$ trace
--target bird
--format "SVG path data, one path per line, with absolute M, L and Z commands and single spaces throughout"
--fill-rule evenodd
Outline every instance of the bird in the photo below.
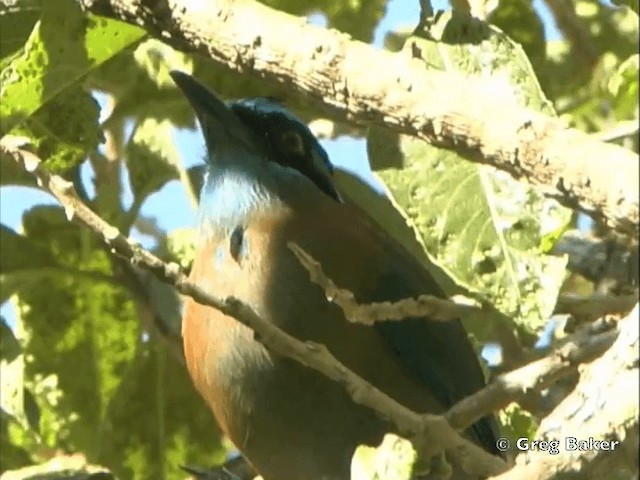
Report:
M 395 301 L 424 294 L 445 296 L 428 271 L 363 210 L 348 202 L 335 184 L 330 158 L 306 124 L 279 103 L 263 96 L 225 102 L 186 72 L 172 71 L 170 76 L 192 106 L 206 143 L 205 176 L 200 196 L 197 245 L 189 279 L 216 296 L 238 298 L 264 319 L 300 340 L 321 343 L 345 366 L 397 401 L 416 412 L 443 413 L 455 403 L 485 387 L 485 379 L 477 355 L 460 320 L 437 322 L 424 317 L 382 322 L 369 326 L 348 322 L 341 308 L 328 301 L 322 287 L 315 285 L 287 245 L 295 243 L 322 265 L 323 271 L 338 285 L 351 291 L 359 302 Z M 353 453 L 360 444 L 377 445 L 394 426 L 367 407 L 355 403 L 342 386 L 303 365 L 268 350 L 248 327 L 215 309 L 186 298 L 182 324 L 183 346 L 188 371 L 195 387 L 212 411 L 222 430 L 264 480 L 349 480 Z M 492 414 L 477 421 L 465 434 L 490 453 L 496 454 L 497 424 Z

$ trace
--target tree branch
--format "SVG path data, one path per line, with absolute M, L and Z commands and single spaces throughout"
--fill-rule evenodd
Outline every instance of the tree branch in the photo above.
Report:
M 638 260 L 639 262 L 637 245 L 625 245 L 613 238 L 601 238 L 575 230 L 565 233 L 553 249 L 553 255 L 568 255 L 568 269 L 581 275 L 595 284 L 607 284 L 615 290 L 637 288 L 639 281 Z
M 193 0 L 170 0 L 154 2 L 139 0 L 80 0 L 86 9 L 96 14 L 118 19 L 140 26 L 153 35 L 179 49 L 202 54 L 236 72 L 247 73 L 289 86 L 349 120 L 389 128 L 397 132 L 412 135 L 444 148 L 452 149 L 471 160 L 492 165 L 544 189 L 545 193 L 569 207 L 578 209 L 627 235 L 638 236 L 639 210 L 638 155 L 622 147 L 601 142 L 582 132 L 565 128 L 561 121 L 519 106 L 514 98 L 495 94 L 499 90 L 490 79 L 479 79 L 458 73 L 428 70 L 422 61 L 410 58 L 403 54 L 378 50 L 338 32 L 309 25 L 303 20 L 269 8 L 251 0 L 201 2 Z
M 598 53 L 594 47 L 587 24 L 586 26 L 578 16 L 575 9 L 575 3 L 571 0 L 546 0 L 545 2 L 552 13 L 555 23 L 558 28 L 570 42 L 572 49 L 572 53 L 576 56 L 581 67 L 586 71 L 591 71 L 599 59 Z
M 615 478 L 611 474 L 622 467 L 637 473 L 638 413 L 639 396 L 638 381 L 639 368 L 638 351 L 639 346 L 638 315 L 638 304 L 632 312 L 620 322 L 620 333 L 611 348 L 601 357 L 581 369 L 580 381 L 574 391 L 561 402 L 552 413 L 543 420 L 536 435 L 536 439 L 559 440 L 559 453 L 552 455 L 547 451 L 532 450 L 521 454 L 516 460 L 516 467 L 494 480 L 528 479 L 535 480 L 580 478 L 585 479 Z M 597 440 L 619 441 L 615 448 L 606 450 L 591 447 L 585 450 L 568 448 L 565 440 L 570 437 L 585 441 L 591 437 Z
M 621 121 L 610 127 L 598 132 L 590 134 L 595 138 L 601 141 L 609 142 L 632 136 L 638 134 L 639 128 L 637 119 L 633 120 Z
M 554 314 L 569 314 L 579 320 L 584 321 L 595 320 L 608 314 L 624 313 L 628 313 L 638 301 L 638 295 L 636 294 L 625 295 L 619 296 L 595 294 L 590 296 L 564 295 L 560 296 L 554 310 Z
M 602 354 L 613 342 L 618 334 L 615 330 L 595 335 L 583 334 L 544 357 L 512 371 L 498 376 L 491 383 L 481 390 L 459 402 L 450 409 L 445 416 L 451 425 L 460 430 L 464 429 L 488 413 L 503 408 L 512 402 L 520 399 L 532 390 L 541 390 L 549 386 L 559 379 L 575 371 L 580 364 L 591 360 Z
M 110 472 L 107 468 L 96 465 L 89 464 L 84 456 L 80 454 L 71 455 L 57 456 L 44 463 L 20 468 L 13 470 L 4 470 L 1 476 L 1 480 L 89 480 L 93 479 L 112 480 L 116 480 L 116 476 Z

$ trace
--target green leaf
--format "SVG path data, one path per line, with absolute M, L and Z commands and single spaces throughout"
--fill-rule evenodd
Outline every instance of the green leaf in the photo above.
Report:
M 174 259 L 184 268 L 190 269 L 195 257 L 197 241 L 197 230 L 193 228 L 179 228 L 168 233 L 166 239 L 167 247 L 170 257 Z
M 403 170 L 386 170 L 379 173 L 419 232 L 430 253 L 453 274 L 457 281 L 469 289 L 484 292 L 500 311 L 531 331 L 542 326 L 551 313 L 563 278 L 565 259 L 543 256 L 539 247 L 545 222 L 560 226 L 569 219 L 553 201 L 543 199 L 532 190 L 515 182 L 505 174 L 460 160 L 451 154 L 411 139 L 403 139 L 400 144 L 408 164 Z
M 577 42 L 555 40 L 548 43 L 547 48 L 549 59 L 544 75 L 548 93 L 555 103 L 564 120 L 571 126 L 587 132 L 596 132 L 610 127 L 612 123 L 623 118 L 631 119 L 630 113 L 633 109 L 625 99 L 620 103 L 612 97 L 608 87 L 609 82 L 622 62 L 638 52 L 639 25 L 637 14 L 626 8 L 613 8 L 602 3 L 591 0 L 576 0 L 575 5 L 575 20 L 589 34 Z M 592 51 L 590 61 L 585 61 L 584 51 Z M 631 103 L 637 105 L 637 97 Z
M 542 20 L 538 15 L 534 8 L 532 0 L 512 0 L 507 2 L 499 2 L 498 6 L 490 15 L 488 21 L 508 34 L 511 39 L 521 46 L 531 63 L 533 68 L 537 73 L 545 71 L 546 65 L 546 46 L 544 28 Z
M 143 303 L 133 302 L 148 293 L 135 290 L 135 294 L 109 278 L 115 275 L 110 255 L 101 247 L 101 240 L 66 220 L 60 207 L 38 207 L 27 212 L 23 219 L 25 238 L 58 260 L 60 265 L 73 272 L 86 272 L 80 275 L 42 276 L 29 288 L 18 293 L 28 340 L 26 347 L 28 385 L 34 393 L 41 410 L 42 444 L 54 448 L 63 445 L 72 450 L 83 452 L 91 461 L 108 466 L 123 478 L 178 478 L 180 464 L 187 463 L 206 465 L 225 456 L 213 418 L 193 388 L 184 367 L 171 356 L 165 344 L 142 327 L 139 314 L 149 320 L 149 308 L 167 308 L 167 298 Z M 13 432 L 14 444 L 35 448 L 32 438 Z M 179 331 L 174 312 L 170 319 L 172 329 Z M 150 294 L 164 294 L 151 284 Z M 88 279 L 89 274 L 102 280 Z
M 465 290 L 455 283 L 451 279 L 433 260 L 424 246 L 420 238 L 416 235 L 416 231 L 407 224 L 407 218 L 401 208 L 389 198 L 376 192 L 367 184 L 357 176 L 337 167 L 334 172 L 335 181 L 347 202 L 360 207 L 365 207 L 370 216 L 387 232 L 404 246 L 434 277 L 443 290 L 449 295 L 468 294 Z
M 387 434 L 380 445 L 376 447 L 361 445 L 354 452 L 351 469 L 351 478 L 359 480 L 408 480 L 415 478 L 414 466 L 418 460 L 418 454 L 410 441 L 393 434 Z
M 173 140 L 173 125 L 167 120 L 159 122 L 152 118 L 146 118 L 136 126 L 133 134 L 126 147 L 126 155 L 129 177 L 135 198 L 135 204 L 140 205 L 151 194 L 163 187 L 167 181 L 178 178 L 178 167 L 180 163 L 179 154 Z
M 86 158 L 87 152 L 94 151 L 102 140 L 102 135 L 98 124 L 99 114 L 99 106 L 96 100 L 78 85 L 73 85 L 63 91 L 50 101 L 22 124 L 13 129 L 12 134 L 28 137 L 33 145 L 34 152 L 44 161 L 44 166 L 53 173 L 63 172 L 81 163 Z
M 150 39 L 143 42 L 138 45 L 133 54 L 134 59 L 147 75 L 148 78 L 160 88 L 167 87 L 173 88 L 175 85 L 169 74 L 170 71 L 176 69 L 186 72 L 191 72 L 193 68 L 193 62 L 189 56 L 182 52 L 178 51 L 156 39 Z
M 617 120 L 632 119 L 638 120 L 638 79 L 640 60 L 640 55 L 634 54 L 620 64 L 610 78 L 608 82 L 607 89 L 612 97 L 612 102 L 614 106 L 615 114 Z
M 40 247 L 21 235 L 4 225 L 0 225 L 0 243 L 2 247 L 0 251 L 0 303 L 4 302 L 13 294 L 21 289 L 30 287 L 48 267 L 56 267 L 56 262 L 46 249 Z
M 626 6 L 638 15 L 638 1 L 636 0 L 612 0 L 612 3 L 616 5 L 622 5 Z
M 99 458 L 124 478 L 130 478 L 154 480 L 158 478 L 182 478 L 179 466 L 183 464 L 202 465 L 212 465 L 224 460 L 225 454 L 221 442 L 221 434 L 211 414 L 193 387 L 183 366 L 170 356 L 165 344 L 152 335 L 150 340 L 139 343 L 134 361 L 130 362 L 117 392 L 111 397 L 108 416 L 104 423 L 105 427 L 100 433 L 101 450 Z
M 119 123 L 133 118 L 138 120 L 152 118 L 160 123 L 170 119 L 176 127 L 195 127 L 194 114 L 169 76 L 169 70 L 178 69 L 189 73 L 193 71 L 194 60 L 185 54 L 174 49 L 155 39 L 149 39 L 124 49 L 107 62 L 92 71 L 87 78 L 87 83 L 90 87 L 107 93 L 112 99 L 115 106 L 109 118 L 109 123 Z
M 11 362 L 15 360 L 22 352 L 22 348 L 19 343 L 12 330 L 7 323 L 4 317 L 0 317 L 0 360 Z
M 571 218 L 569 211 L 505 174 L 489 167 L 467 162 L 453 152 L 440 149 L 410 137 L 398 137 L 378 129 L 372 129 L 368 136 L 370 159 L 373 167 L 379 174 L 431 255 L 462 286 L 471 291 L 480 291 L 490 299 L 499 310 L 530 332 L 540 329 L 551 314 L 563 279 L 566 260 L 543 255 L 542 248 L 549 248 L 549 233 L 563 229 Z M 502 92 L 519 100 L 523 105 L 550 113 L 552 109 L 542 93 L 527 59 L 522 50 L 499 31 L 478 21 L 459 14 L 445 14 L 431 26 L 426 38 L 410 37 L 404 51 L 418 52 L 434 68 L 461 70 L 468 74 L 491 77 L 493 82 L 500 82 Z M 429 40 L 429 36 L 443 38 L 441 42 Z
M 107 19 L 83 15 L 78 4 L 72 0 L 43 1 L 41 18 L 29 37 L 21 53 L 13 57 L 8 63 L 3 62 L 0 78 L 2 85 L 0 93 L 0 134 L 6 132 L 23 121 L 67 87 L 75 83 L 91 69 L 102 63 L 142 36 L 144 32 L 138 28 Z
M 538 426 L 537 422 L 534 416 L 515 403 L 512 403 L 499 412 L 500 422 L 503 429 L 503 433 L 507 438 L 516 439 L 524 437 L 533 440 Z
M 144 270 L 136 271 L 136 275 L 140 284 L 140 290 L 145 292 L 146 302 L 154 313 L 156 318 L 155 322 L 159 330 L 164 332 L 164 341 L 170 342 L 175 341 L 178 343 L 182 341 L 181 325 L 182 315 L 182 301 L 176 289 L 171 285 L 161 281 L 152 273 Z
M 30 465 L 33 463 L 30 453 L 24 446 L 14 440 L 11 435 L 11 431 L 15 429 L 15 425 L 8 416 L 0 415 L 0 450 L 2 457 L 2 467 L 3 471 L 19 468 Z
M 20 0 L 8 4 L 0 3 L 0 31 L 3 33 L 0 36 L 0 58 L 4 58 L 16 52 L 24 45 L 40 15 L 41 7 L 41 0 Z
M 30 429 L 39 434 L 39 428 L 41 415 L 40 414 L 40 409 L 31 390 L 25 387 L 23 392 L 24 402 L 24 408 L 27 421 Z
M 52 252 L 48 242 L 50 236 L 55 235 L 60 238 L 70 241 L 69 247 L 74 246 L 78 249 L 85 249 L 87 240 L 90 240 L 91 233 L 68 222 L 61 207 L 54 206 L 36 206 L 24 214 L 23 221 L 25 230 L 31 232 L 31 236 L 21 235 L 4 225 L 0 225 L 0 242 L 3 246 L 0 250 L 0 300 L 4 301 L 15 293 L 32 288 L 45 277 L 51 277 L 55 280 L 64 277 L 74 277 L 80 280 L 110 282 L 110 278 L 99 271 L 85 268 L 80 269 L 66 260 L 61 251 Z M 74 242 L 80 237 L 81 242 Z
M 4 318 L 0 318 L 0 380 L 1 384 L 0 393 L 0 408 L 2 413 L 10 416 L 19 423 L 24 426 L 28 425 L 28 421 L 25 410 L 24 389 L 24 358 L 21 347 L 13 332 L 6 322 Z
M 23 186 L 36 187 L 36 182 L 34 176 L 25 171 L 19 164 L 11 160 L 0 159 L 0 185 L 18 185 Z

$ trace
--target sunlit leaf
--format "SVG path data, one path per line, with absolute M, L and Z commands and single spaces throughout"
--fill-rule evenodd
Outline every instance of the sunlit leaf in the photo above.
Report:
M 87 153 L 96 149 L 102 138 L 98 123 L 99 107 L 95 99 L 88 93 L 78 86 L 72 86 L 61 92 L 22 124 L 13 129 L 14 134 L 29 138 L 35 153 L 44 161 L 44 165 L 50 172 L 63 172 L 82 162 L 86 157 Z
M 43 2 L 41 19 L 31 34 L 21 53 L 2 65 L 0 99 L 1 132 L 6 132 L 23 121 L 67 87 L 76 82 L 92 68 L 100 64 L 142 36 L 143 31 L 136 27 L 125 25 L 115 21 L 96 17 L 87 17 L 81 12 L 78 4 L 72 0 L 58 0 L 54 2 Z
M 182 228 L 171 231 L 167 235 L 167 248 L 172 258 L 175 258 L 183 268 L 190 268 L 195 257 L 195 252 L 197 236 L 197 231 L 192 228 Z
M 351 466 L 351 478 L 355 480 L 409 480 L 415 477 L 413 469 L 418 457 L 416 450 L 410 441 L 393 434 L 387 434 L 380 445 L 375 447 L 364 445 L 359 446 L 354 453 Z
M 375 191 L 367 184 L 356 176 L 342 169 L 336 169 L 334 173 L 336 182 L 346 201 L 365 208 L 371 217 L 386 231 L 403 245 L 420 262 L 429 270 L 443 290 L 450 295 L 465 293 L 438 265 L 433 262 L 431 257 L 425 254 L 425 249 L 414 229 L 409 226 L 401 208 L 393 204 L 390 198 Z
M 611 76 L 608 82 L 607 89 L 611 95 L 614 107 L 616 119 L 620 120 L 627 119 L 638 119 L 638 79 L 640 59 L 640 55 L 636 54 L 631 56 L 622 62 Z
M 543 72 L 546 67 L 546 47 L 545 34 L 543 22 L 535 10 L 532 0 L 513 0 L 499 2 L 498 6 L 491 14 L 488 19 L 489 22 L 504 31 L 508 31 L 509 37 L 520 45 L 526 54 L 536 73 Z
M 424 142 L 408 137 L 397 137 L 375 128 L 369 136 L 369 149 L 371 162 L 416 230 L 429 253 L 465 288 L 486 294 L 502 313 L 516 320 L 520 326 L 530 331 L 539 330 L 551 314 L 564 274 L 565 260 L 543 255 L 543 248 L 548 249 L 549 233 L 563 229 L 571 218 L 569 212 L 555 202 L 544 198 L 534 190 L 489 167 L 467 162 L 452 152 L 436 148 Z M 425 38 L 410 38 L 413 52 L 419 51 L 432 68 L 453 69 L 488 78 L 502 87 L 495 89 L 496 94 L 508 95 L 524 105 L 550 113 L 552 109 L 544 97 L 523 51 L 500 32 L 477 21 L 460 16 L 449 17 L 445 14 L 432 26 L 430 36 L 441 36 L 445 43 L 437 43 Z
M 534 416 L 515 403 L 512 403 L 500 411 L 500 421 L 503 427 L 503 432 L 506 437 L 510 439 L 514 439 L 525 438 L 533 440 L 538 426 L 538 424 Z
M 627 8 L 612 8 L 594 0 L 580 0 L 575 2 L 575 23 L 584 26 L 584 32 L 588 32 L 588 36 L 583 37 L 581 42 L 554 39 L 548 43 L 547 50 L 549 55 L 544 84 L 548 87 L 547 91 L 567 124 L 587 132 L 597 132 L 607 128 L 612 122 L 625 118 L 629 119 L 637 101 L 637 97 L 629 103 L 624 95 L 622 99 L 613 99 L 607 85 L 616 74 L 617 69 L 625 60 L 638 53 L 640 33 L 638 15 Z M 594 57 L 591 62 L 584 63 L 584 55 L 575 54 L 586 49 L 590 51 Z

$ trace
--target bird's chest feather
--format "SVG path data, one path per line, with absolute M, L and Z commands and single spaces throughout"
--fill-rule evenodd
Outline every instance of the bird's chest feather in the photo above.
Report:
M 309 203 L 307 209 L 272 209 L 240 224 L 208 237 L 199 247 L 191 274 L 192 280 L 219 297 L 233 296 L 249 305 L 263 318 L 303 341 L 309 340 L 325 345 L 336 358 L 362 377 L 401 402 L 420 411 L 439 411 L 428 387 L 406 369 L 397 355 L 375 328 L 348 322 L 340 308 L 327 300 L 324 290 L 310 281 L 309 274 L 288 247 L 291 242 L 297 244 L 321 264 L 327 276 L 340 286 L 353 292 L 357 299 L 365 301 L 386 268 L 388 260 L 370 228 L 355 217 L 341 218 L 342 208 L 332 209 L 333 203 L 322 208 Z M 184 350 L 188 368 L 196 387 L 209 404 L 222 428 L 236 445 L 264 472 L 277 465 L 290 465 L 292 456 L 300 461 L 300 471 L 313 471 L 313 461 L 347 468 L 355 445 L 377 441 L 387 426 L 370 411 L 355 404 L 340 385 L 296 362 L 271 353 L 254 338 L 252 331 L 232 318 L 188 300 L 183 321 Z M 265 455 L 260 438 L 271 438 L 278 443 L 287 438 L 288 444 L 296 445 L 296 454 L 283 450 Z M 321 442 L 324 449 L 321 454 L 314 446 Z M 291 478 L 311 478 L 307 474 Z
M 233 296 L 248 304 L 263 318 L 302 340 L 312 340 L 327 345 L 337 354 L 349 352 L 349 363 L 366 365 L 370 363 L 364 352 L 361 359 L 354 355 L 353 344 L 359 340 L 374 345 L 379 341 L 372 329 L 349 324 L 338 307 L 328 302 L 322 289 L 310 282 L 309 275 L 288 247 L 289 242 L 295 242 L 322 264 L 329 276 L 340 285 L 357 292 L 369 288 L 374 277 L 375 255 L 361 250 L 356 258 L 350 232 L 333 232 L 325 220 L 320 227 L 299 212 L 283 209 L 275 212 L 257 214 L 243 224 L 212 235 L 199 246 L 190 276 L 192 280 L 220 298 Z M 231 423 L 246 419 L 255 408 L 256 402 L 278 402 L 273 386 L 293 374 L 282 366 L 282 359 L 271 354 L 255 340 L 251 331 L 236 320 L 187 299 L 183 325 L 184 348 L 188 367 L 197 388 L 208 402 L 225 430 L 233 430 Z M 294 375 L 303 369 L 300 389 L 313 389 L 318 376 L 305 376 L 309 371 L 296 365 Z
M 272 368 L 271 356 L 261 345 L 254 341 L 252 332 L 234 319 L 223 314 L 217 310 L 200 305 L 191 299 L 186 300 L 182 329 L 185 354 L 188 369 L 196 387 L 211 406 L 224 429 L 228 430 L 228 423 L 238 416 L 236 410 L 251 411 L 253 399 L 260 392 L 246 393 L 245 389 L 260 389 L 260 370 Z M 224 229 L 212 234 L 198 246 L 190 275 L 190 279 L 219 298 L 234 297 L 250 305 L 260 314 L 264 314 L 264 285 L 268 267 L 265 256 L 260 254 L 269 245 L 269 236 L 257 229 L 238 226 L 231 229 Z

